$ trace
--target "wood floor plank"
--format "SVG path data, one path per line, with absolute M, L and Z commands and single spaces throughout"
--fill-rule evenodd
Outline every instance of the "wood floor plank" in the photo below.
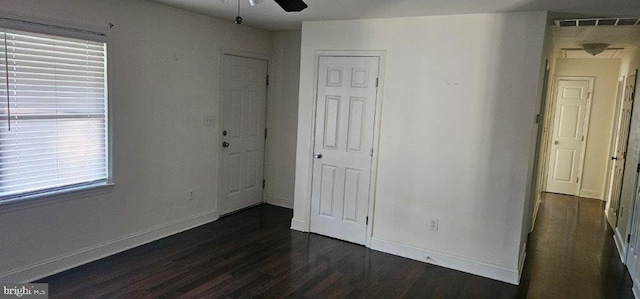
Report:
M 530 236 L 527 259 L 520 286 L 513 285 L 445 268 L 370 250 L 361 246 L 317 235 L 290 231 L 291 210 L 265 205 L 260 206 L 223 218 L 218 221 L 114 255 L 110 257 L 51 276 L 37 282 L 50 283 L 50 298 L 506 298 L 633 298 L 630 278 L 619 260 L 599 201 L 559 195 L 544 195 L 535 232 Z

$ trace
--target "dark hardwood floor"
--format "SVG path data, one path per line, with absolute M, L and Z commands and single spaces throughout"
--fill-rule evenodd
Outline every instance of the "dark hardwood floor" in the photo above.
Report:
M 527 298 L 633 298 L 631 277 L 619 258 L 613 239 L 613 232 L 609 226 L 604 214 L 605 203 L 599 200 L 557 194 L 543 193 L 542 200 L 534 230 L 529 239 L 527 256 L 520 286 Z
M 250 297 L 345 298 L 564 298 L 632 298 L 630 278 L 617 258 L 611 235 L 602 214 L 603 206 L 599 201 L 574 197 L 551 195 L 544 198 L 538 218 L 536 232 L 531 236 L 527 260 L 521 285 L 516 286 L 375 251 L 356 245 L 321 236 L 289 230 L 292 214 L 290 210 L 264 205 L 223 218 L 218 221 L 40 280 L 49 284 L 51 298 L 246 298 Z

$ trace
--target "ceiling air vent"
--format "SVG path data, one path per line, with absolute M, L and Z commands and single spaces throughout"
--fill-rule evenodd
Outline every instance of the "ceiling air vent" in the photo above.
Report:
M 556 27 L 583 27 L 606 26 L 631 26 L 640 25 L 640 18 L 586 18 L 584 19 L 558 19 L 554 20 Z

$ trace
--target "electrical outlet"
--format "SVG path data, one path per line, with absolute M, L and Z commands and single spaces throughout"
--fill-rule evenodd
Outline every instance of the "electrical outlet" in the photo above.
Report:
M 189 193 L 190 191 L 189 195 L 189 199 L 190 201 L 194 199 L 194 190 L 190 190 Z
M 204 116 L 204 118 L 203 122 L 204 126 L 215 126 L 215 120 L 213 115 L 206 115 L 208 116 Z
M 438 231 L 439 220 L 437 219 L 431 219 L 430 226 L 431 231 Z

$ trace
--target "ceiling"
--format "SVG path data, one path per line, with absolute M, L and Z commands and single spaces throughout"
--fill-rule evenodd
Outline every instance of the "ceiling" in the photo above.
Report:
M 597 27 L 554 27 L 552 32 L 555 46 L 555 50 L 559 52 L 559 57 L 572 58 L 619 58 L 633 51 L 636 47 L 640 46 L 640 26 L 599 26 Z M 590 55 L 583 51 L 578 50 L 574 51 L 570 50 L 566 51 L 562 51 L 562 49 L 572 49 L 581 48 L 581 45 L 588 43 L 605 43 L 610 44 L 610 48 L 617 48 L 614 50 L 609 50 L 595 56 Z
M 303 0 L 310 6 L 306 10 L 296 13 L 286 13 L 272 0 L 268 0 L 254 7 L 249 6 L 249 0 L 241 0 L 241 15 L 244 19 L 243 25 L 272 31 L 289 30 L 300 30 L 302 21 L 359 19 L 461 14 L 528 11 L 543 10 L 557 12 L 564 17 L 634 17 L 640 15 L 640 5 L 637 0 Z M 237 0 L 231 0 L 225 4 L 218 0 L 149 0 L 156 2 L 191 11 L 233 22 L 237 13 Z

